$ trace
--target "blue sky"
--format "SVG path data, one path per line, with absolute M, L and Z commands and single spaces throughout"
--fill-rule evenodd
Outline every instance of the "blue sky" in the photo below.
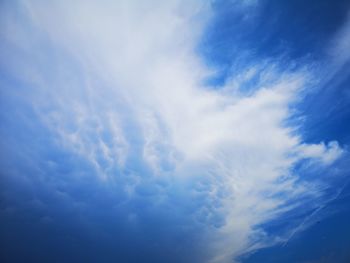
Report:
M 191 262 L 294 263 L 349 262 L 349 206 L 350 56 L 350 3 L 344 0 L 292 1 L 225 0 L 219 1 L 174 0 L 168 1 L 5 1 L 0 2 L 0 197 L 0 262 Z

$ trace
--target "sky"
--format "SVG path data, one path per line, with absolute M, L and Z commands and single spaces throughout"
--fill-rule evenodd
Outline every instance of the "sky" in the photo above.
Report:
M 350 154 L 350 2 L 346 0 L 289 1 L 269 0 L 170 0 L 118 1 L 1 0 L 0 8 L 0 261 L 6 263 L 58 262 L 149 263 L 346 263 L 350 261 Z

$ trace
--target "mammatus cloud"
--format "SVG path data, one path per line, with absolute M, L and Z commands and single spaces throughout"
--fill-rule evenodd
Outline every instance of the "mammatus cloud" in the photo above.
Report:
M 284 240 L 284 236 L 271 238 L 260 226 L 305 203 L 302 200 L 315 198 L 322 193 L 291 171 L 299 161 L 309 160 L 329 166 L 343 153 L 337 142 L 305 144 L 296 129 L 286 124 L 293 112 L 290 106 L 299 99 L 299 93 L 305 91 L 313 73 L 305 68 L 293 72 L 286 70 L 276 62 L 272 65 L 261 67 L 257 60 L 247 72 L 232 76 L 225 86 L 218 89 L 204 86 L 203 81 L 211 72 L 201 61 L 195 49 L 203 29 L 210 20 L 210 6 L 194 1 L 144 1 L 140 2 L 130 1 L 76 1 L 68 3 L 60 1 L 22 1 L 17 7 L 22 13 L 22 22 L 16 22 L 10 15 L 4 19 L 10 32 L 2 30 L 2 38 L 28 57 L 14 59 L 9 69 L 26 83 L 31 92 L 27 99 L 51 133 L 53 139 L 58 145 L 90 162 L 96 173 L 106 184 L 132 172 L 134 179 L 122 186 L 132 200 L 146 181 L 148 194 L 153 195 L 152 201 L 161 206 L 170 195 L 168 188 L 154 185 L 163 178 L 169 183 L 175 183 L 182 187 L 188 200 L 192 200 L 194 204 L 188 216 L 204 227 L 203 242 L 207 247 L 206 262 L 230 262 L 234 258 L 254 249 Z M 253 91 L 244 92 L 244 84 L 257 74 L 262 76 Z M 176 203 L 172 206 L 186 205 Z

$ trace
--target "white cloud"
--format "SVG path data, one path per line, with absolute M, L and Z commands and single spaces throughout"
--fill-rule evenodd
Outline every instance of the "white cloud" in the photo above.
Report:
M 350 13 L 349 13 L 346 20 L 343 25 L 336 33 L 333 37 L 332 42 L 330 46 L 330 55 L 332 58 L 334 63 L 339 67 L 344 66 L 345 63 L 349 61 L 350 57 Z
M 197 57 L 194 49 L 210 14 L 209 6 L 203 6 L 197 1 L 141 1 L 106 1 L 102 3 L 91 1 L 76 1 L 68 3 L 60 1 L 29 1 L 24 3 L 32 19 L 35 29 L 43 32 L 55 51 L 60 50 L 66 57 L 56 59 L 57 66 L 43 64 L 52 68 L 54 76 L 42 76 L 40 81 L 33 81 L 38 86 L 32 97 L 33 103 L 47 125 L 58 135 L 59 141 L 64 147 L 89 160 L 101 177 L 108 181 L 113 177 L 113 168 L 123 171 L 128 161 L 132 162 L 133 158 L 141 158 L 153 172 L 152 176 L 157 177 L 167 174 L 178 180 L 191 180 L 198 177 L 198 185 L 207 183 L 207 187 L 192 189 L 195 194 L 203 194 L 205 205 L 195 208 L 192 216 L 207 224 L 208 243 L 210 254 L 207 262 L 229 262 L 231 258 L 264 244 L 266 237 L 259 225 L 279 215 L 290 208 L 289 201 L 302 194 L 307 194 L 303 185 L 295 184 L 295 177 L 289 170 L 296 162 L 306 158 L 316 158 L 329 165 L 340 156 L 341 151 L 337 143 L 307 145 L 284 123 L 290 115 L 290 104 L 294 102 L 309 76 L 305 70 L 292 73 L 278 71 L 278 65 L 263 70 L 258 66 L 238 77 L 233 76 L 223 90 L 209 90 L 201 85 L 202 81 L 209 72 Z M 233 91 L 254 75 L 260 70 L 266 78 L 249 95 Z M 69 74 L 72 67 L 78 67 L 79 76 Z M 63 63 L 67 56 L 73 65 Z M 223 219 L 218 223 L 214 219 L 216 215 Z M 37 76 L 43 74 L 39 66 Z
M 315 158 L 319 159 L 325 164 L 330 164 L 340 157 L 343 152 L 343 150 L 341 149 L 336 141 L 332 141 L 327 144 L 322 143 L 318 144 L 300 145 L 299 149 L 300 151 L 301 157 L 306 158 Z

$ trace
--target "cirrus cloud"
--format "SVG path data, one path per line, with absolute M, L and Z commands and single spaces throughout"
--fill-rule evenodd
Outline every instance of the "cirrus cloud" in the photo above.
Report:
M 17 7 L 22 13 L 19 18 L 3 17 L 8 31 L 2 29 L 2 39 L 12 47 L 10 51 L 11 63 L 5 67 L 25 83 L 31 94 L 23 99 L 28 101 L 58 147 L 86 160 L 100 179 L 106 184 L 120 181 L 129 203 L 141 197 L 154 206 L 154 217 L 163 213 L 166 207 L 189 209 L 186 215 L 194 224 L 202 226 L 201 246 L 206 247 L 204 262 L 227 262 L 256 248 L 283 241 L 285 237 L 270 237 L 261 226 L 304 204 L 306 200 L 316 200 L 321 193 L 317 187 L 311 188 L 312 182 L 305 181 L 293 172 L 293 167 L 300 162 L 310 160 L 330 166 L 343 152 L 336 141 L 316 144 L 306 144 L 294 126 L 288 125 L 288 120 L 293 114 L 293 104 L 298 101 L 313 77 L 312 71 L 304 68 L 292 71 L 275 62 L 267 66 L 265 62 L 255 61 L 246 72 L 232 75 L 223 87 L 207 87 L 202 80 L 214 73 L 203 64 L 195 50 L 203 29 L 211 16 L 210 6 L 194 1 L 174 1 L 163 3 L 156 1 L 106 1 L 99 3 L 92 1 L 77 1 L 70 3 L 59 1 L 35 1 L 19 2 Z M 131 223 L 143 218 L 142 211 L 134 210 L 127 217 Z M 244 86 L 258 74 L 259 81 L 254 82 L 254 90 L 245 91 Z

